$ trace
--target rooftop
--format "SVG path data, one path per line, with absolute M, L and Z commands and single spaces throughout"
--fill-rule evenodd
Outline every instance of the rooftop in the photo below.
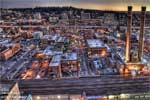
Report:
M 95 35 L 98 39 L 99 38 L 103 37 L 103 35 L 99 35 L 102 33 L 95 33 Z
M 48 46 L 43 52 L 44 55 L 52 55 L 52 50 L 50 50 L 54 47 L 52 46 Z
M 100 68 L 104 68 L 103 67 L 100 60 L 94 60 L 93 62 L 95 67 L 98 69 Z
M 1 98 L 0 99 L 1 100 L 2 99 L 3 100 L 4 97 L 5 99 L 5 95 L 6 97 L 11 90 L 15 84 L 15 82 L 9 81 L 1 81 L 0 84 L 0 95 L 4 96 Z
M 9 49 L 7 47 L 3 46 L 0 47 L 0 52 L 3 52 L 4 50 Z
M 89 39 L 88 38 L 87 43 L 90 48 L 99 48 L 104 47 L 105 48 L 106 47 L 104 43 L 97 39 Z
M 77 53 L 66 53 L 62 55 L 62 60 L 77 60 Z
M 11 47 L 16 45 L 16 43 L 11 43 L 4 45 L 7 47 Z
M 53 46 L 48 46 L 43 52 L 44 55 L 48 55 L 51 56 L 59 54 L 62 54 L 64 52 L 57 50 L 52 50 L 53 48 Z
M 44 39 L 56 41 L 58 37 L 57 35 L 52 36 L 54 35 L 44 35 L 43 38 Z
M 12 40 L 10 38 L 6 38 L 4 39 L 0 39 L 0 44 L 6 44 L 10 42 Z
M 57 39 L 57 43 L 58 42 L 68 43 L 69 41 L 70 40 L 66 37 L 60 37 Z
M 32 33 L 37 34 L 42 34 L 44 32 L 40 31 L 35 31 Z
M 61 62 L 61 55 L 57 55 L 53 56 L 52 60 L 49 65 L 50 66 L 59 66 Z

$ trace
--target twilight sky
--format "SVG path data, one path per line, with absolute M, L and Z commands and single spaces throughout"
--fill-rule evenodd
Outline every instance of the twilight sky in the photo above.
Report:
M 127 10 L 127 6 L 130 5 L 134 6 L 133 10 L 140 10 L 140 7 L 143 6 L 147 6 L 148 12 L 150 9 L 150 0 L 0 0 L 0 7 L 7 8 L 23 8 L 39 6 L 72 6 L 80 8 L 92 9 L 109 10 L 123 10 L 123 11 Z

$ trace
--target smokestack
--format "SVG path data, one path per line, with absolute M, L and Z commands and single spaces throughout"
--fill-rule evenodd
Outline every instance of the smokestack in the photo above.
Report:
M 140 29 L 139 42 L 138 56 L 138 60 L 141 61 L 142 60 L 143 52 L 144 38 L 144 32 L 145 22 L 146 8 L 147 7 L 142 7 L 141 10 L 141 18 Z
M 130 52 L 131 46 L 130 39 L 131 35 L 132 23 L 132 6 L 128 6 L 128 18 L 127 22 L 128 20 L 127 24 L 127 28 L 126 41 L 126 54 L 125 58 L 126 62 L 130 62 Z

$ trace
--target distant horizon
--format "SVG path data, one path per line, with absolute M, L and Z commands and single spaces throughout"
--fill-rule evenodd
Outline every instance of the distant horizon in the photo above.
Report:
M 13 8 L 27 8 L 44 7 L 71 7 L 69 6 L 81 9 L 88 9 L 95 10 L 112 11 L 127 11 L 127 7 L 129 6 L 133 6 L 133 11 L 139 11 L 141 10 L 141 6 L 145 6 L 147 7 L 147 11 L 150 11 L 150 0 L 108 0 L 110 1 L 104 0 L 0 0 L 0 8 L 12 9 Z
M 92 9 L 88 8 L 90 9 L 86 8 L 80 8 L 72 6 L 46 6 L 48 7 L 43 6 L 39 6 L 35 7 L 34 8 L 32 7 L 28 8 L 30 7 L 26 8 L 27 7 L 21 8 L 2 8 L 6 10 L 6 9 L 10 10 L 8 9 L 15 9 L 13 10 L 17 9 L 15 10 L 20 9 L 29 9 L 42 8 L 61 8 L 59 9 L 64 8 L 69 8 L 69 7 L 77 9 L 87 10 L 91 10 L 102 11 L 106 11 L 119 12 L 127 12 L 127 10 L 124 11 L 120 10 L 115 10 L 107 9 L 109 10 L 105 9 L 104 10 L 98 9 Z M 141 12 L 139 11 L 134 11 L 137 12 Z M 125 7 L 128 8 L 128 7 L 129 6 Z M 149 10 L 148 12 L 150 12 Z M 141 7 L 142 7 L 142 6 L 141 5 Z

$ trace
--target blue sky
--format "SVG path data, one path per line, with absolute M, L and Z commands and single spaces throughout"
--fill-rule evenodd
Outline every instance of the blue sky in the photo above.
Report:
M 140 10 L 140 7 L 143 6 L 147 6 L 149 11 L 150 7 L 150 0 L 0 0 L 1 5 L 0 6 L 0 7 L 11 8 L 23 8 L 27 7 L 44 6 L 72 6 L 82 8 L 94 9 L 107 10 L 127 10 L 127 6 L 130 5 L 134 6 L 134 10 Z

